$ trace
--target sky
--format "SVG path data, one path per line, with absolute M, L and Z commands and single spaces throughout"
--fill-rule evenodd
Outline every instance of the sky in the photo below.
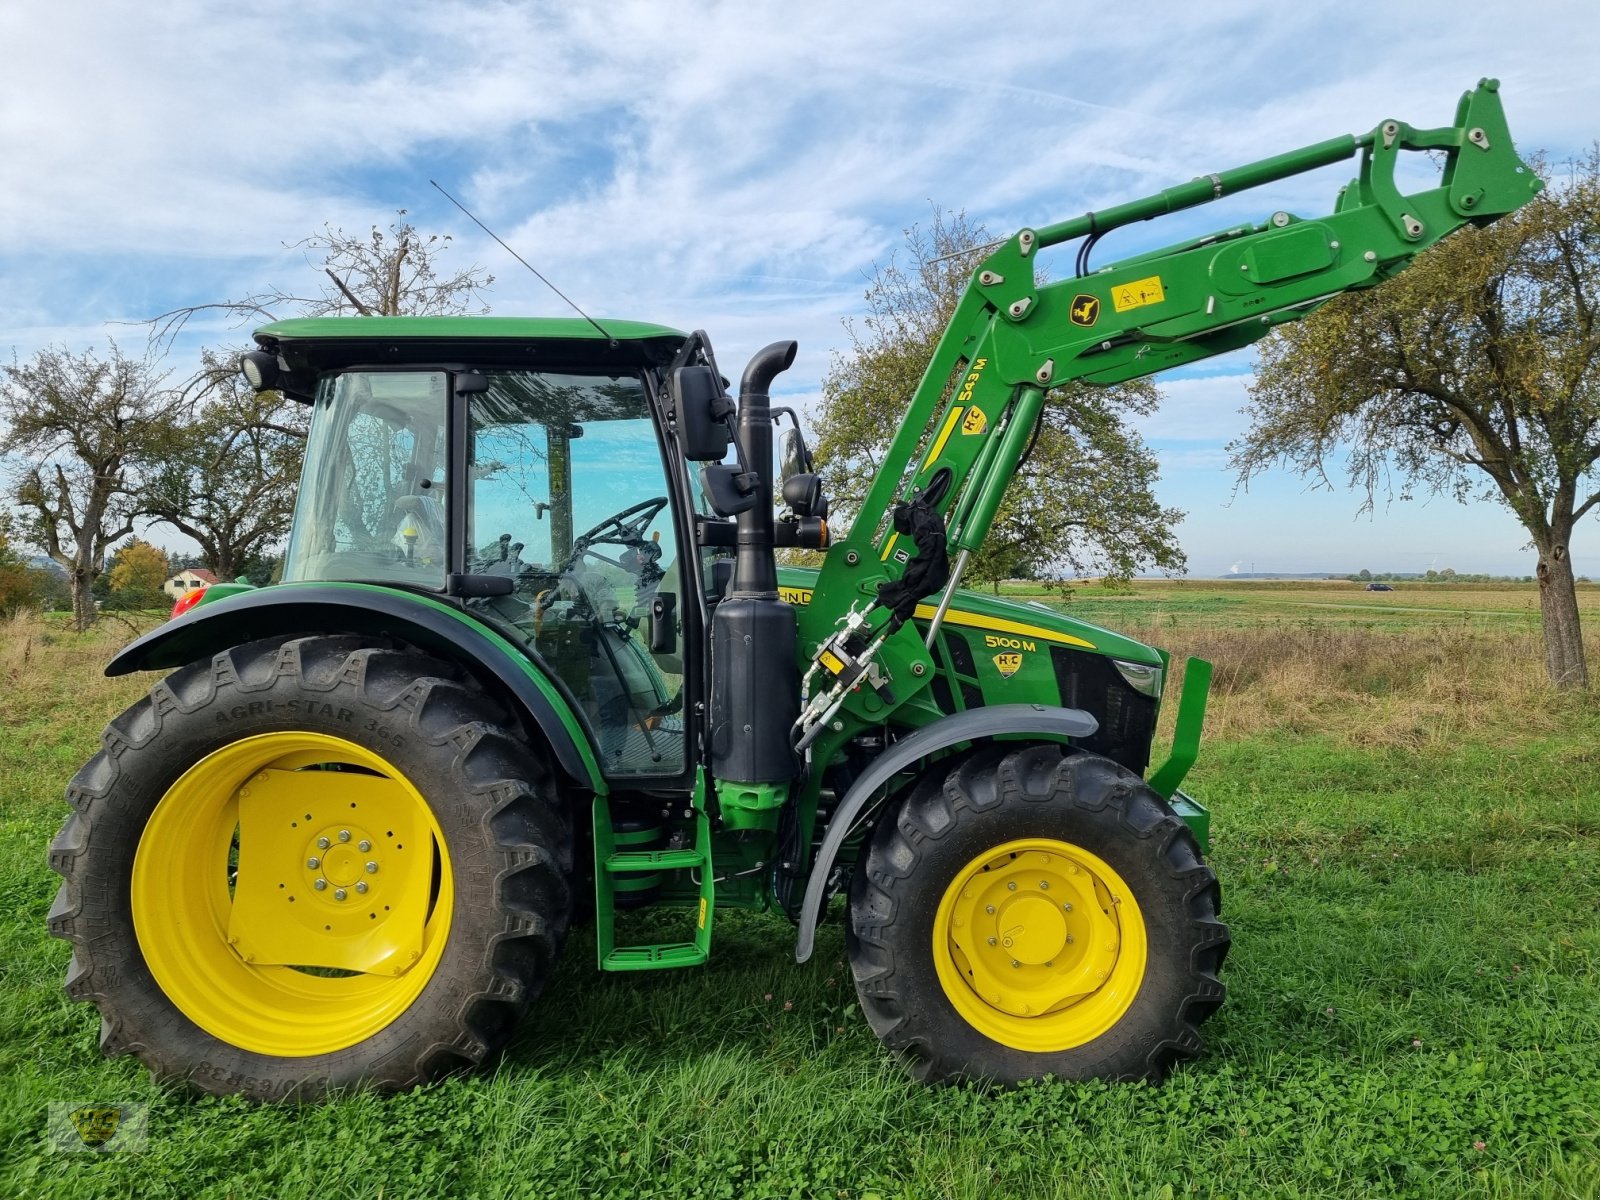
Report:
M 871 277 L 936 206 L 963 211 L 998 235 L 1051 222 L 1396 117 L 1423 128 L 1450 123 L 1458 96 L 1484 75 L 1497 76 L 1518 149 L 1562 160 L 1600 138 L 1600 23 L 1591 0 L 1382 4 L 1229 0 L 1132 6 L 1019 2 L 975 7 L 920 0 L 700 3 L 281 2 L 254 6 L 174 0 L 158 5 L 79 1 L 0 5 L 0 355 L 26 358 L 44 346 L 142 348 L 142 319 L 177 307 L 314 284 L 318 266 L 292 244 L 328 225 L 361 232 L 403 210 L 420 229 L 454 236 L 442 267 L 480 265 L 497 277 L 486 298 L 499 315 L 558 315 L 560 302 L 428 186 L 436 178 L 590 314 L 708 330 L 728 375 L 768 341 L 796 337 L 801 355 L 775 391 L 809 412 Z M 1360 497 L 1277 470 L 1238 490 L 1225 445 L 1240 434 L 1253 359 L 1246 350 L 1161 379 L 1166 401 L 1140 428 L 1161 462 L 1160 501 L 1187 511 L 1178 533 L 1193 573 L 1443 570 L 1530 574 L 1536 561 L 1517 522 L 1497 505 L 1422 498 L 1360 513 Z M 1102 240 L 1098 263 L 1286 209 L 1311 218 L 1327 212 L 1350 170 L 1339 166 Z M 249 329 L 217 316 L 193 321 L 171 350 L 174 372 L 191 364 L 200 346 L 244 343 Z M 1573 542 L 1575 570 L 1600 578 L 1600 519 L 1591 514 Z

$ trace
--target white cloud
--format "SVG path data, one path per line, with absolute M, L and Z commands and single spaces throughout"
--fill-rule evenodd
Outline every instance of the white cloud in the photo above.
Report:
M 300 0 L 253 8 L 187 0 L 151 7 L 87 0 L 0 7 L 0 160 L 8 165 L 0 197 L 0 338 L 25 355 L 49 340 L 90 341 L 107 321 L 304 281 L 311 274 L 288 244 L 329 223 L 357 230 L 408 207 L 420 226 L 456 233 L 453 261 L 484 263 L 499 279 L 492 296 L 498 312 L 558 312 L 559 303 L 426 186 L 437 177 L 588 311 L 709 329 L 731 374 L 766 341 L 795 335 L 803 352 L 786 385 L 813 395 L 874 263 L 884 261 L 932 202 L 967 211 L 996 232 L 1059 219 L 1396 116 L 1424 126 L 1449 121 L 1457 95 L 1486 72 L 1500 76 L 1512 127 L 1522 147 L 1571 152 L 1590 143 L 1600 107 L 1600 29 L 1590 0 L 1511 6 L 1420 0 L 1383 20 L 1354 7 L 1240 0 L 1109 14 L 1044 0 L 973 10 L 909 0 L 660 4 L 638 0 L 599 5 L 421 0 L 330 5 Z M 1242 429 L 1243 359 L 1218 374 L 1165 382 L 1166 404 L 1143 428 L 1171 471 L 1215 470 L 1219 445 Z M 1289 207 L 1315 216 L 1353 169 L 1342 166 L 1106 239 L 1098 262 Z M 214 320 L 188 338 L 239 341 L 241 330 Z

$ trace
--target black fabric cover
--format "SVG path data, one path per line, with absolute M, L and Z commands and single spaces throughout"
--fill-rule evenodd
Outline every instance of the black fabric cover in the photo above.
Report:
M 892 611 L 891 627 L 896 628 L 911 620 L 918 602 L 942 589 L 948 581 L 950 573 L 945 522 L 938 508 L 949 490 L 953 477 L 949 468 L 942 468 L 933 478 L 925 489 L 909 503 L 897 503 L 891 513 L 892 525 L 900 535 L 911 540 L 916 550 L 901 578 L 879 584 L 877 603 Z

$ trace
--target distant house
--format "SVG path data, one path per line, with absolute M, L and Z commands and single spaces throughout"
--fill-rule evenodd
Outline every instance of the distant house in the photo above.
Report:
M 205 569 L 184 569 L 163 583 L 163 590 L 176 601 L 193 590 L 219 582 L 214 573 Z

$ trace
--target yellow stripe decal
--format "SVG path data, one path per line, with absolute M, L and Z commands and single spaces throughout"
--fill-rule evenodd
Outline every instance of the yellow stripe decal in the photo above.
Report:
M 962 406 L 957 406 L 951 410 L 941 431 L 923 463 L 923 470 L 939 457 L 958 423 L 964 410 Z
M 1045 641 L 1094 649 L 1093 643 L 1073 636 L 1018 622 L 959 611 L 952 608 L 946 614 L 944 623 L 994 632 L 1000 632 L 1035 638 Z M 914 615 L 919 618 L 932 618 L 936 612 L 936 607 L 929 605 L 918 605 Z
M 880 561 L 887 561 L 899 536 L 897 532 L 892 532 L 889 537 L 880 556 Z
M 1095 644 L 1077 637 L 1006 619 L 989 617 L 952 608 L 946 612 L 945 623 L 976 629 L 1018 635 L 1055 643 L 1095 649 Z M 780 598 L 789 604 L 808 605 L 812 598 L 812 589 L 780 586 Z M 919 603 L 914 614 L 916 618 L 930 619 L 936 614 L 936 606 Z

